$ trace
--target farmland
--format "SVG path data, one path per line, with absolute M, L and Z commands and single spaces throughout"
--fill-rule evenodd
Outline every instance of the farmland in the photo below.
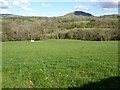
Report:
M 81 86 L 90 82 L 96 82 L 102 79 L 113 77 L 118 75 L 118 42 L 116 41 L 90 41 L 70 40 L 44 40 L 42 41 L 36 41 L 33 43 L 28 42 L 30 41 L 18 41 L 10 42 L 12 41 L 6 42 L 2 42 L 2 87 L 5 88 L 55 88 L 62 87 L 60 88 L 77 87 L 81 87 Z

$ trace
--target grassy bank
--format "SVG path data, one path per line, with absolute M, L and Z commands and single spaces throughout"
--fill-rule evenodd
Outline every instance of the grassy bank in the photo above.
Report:
M 118 68 L 118 42 L 116 41 L 88 41 L 68 40 L 48 40 L 44 41 L 39 41 L 32 43 L 26 41 L 16 42 L 4 42 L 2 43 L 2 47 L 3 69 L 3 78 L 3 88 L 51 88 L 60 87 L 64 88 L 71 87 L 79 87 L 90 82 L 95 82 L 100 80 L 101 79 L 109 78 L 110 77 L 117 76 L 118 71 L 117 66 Z

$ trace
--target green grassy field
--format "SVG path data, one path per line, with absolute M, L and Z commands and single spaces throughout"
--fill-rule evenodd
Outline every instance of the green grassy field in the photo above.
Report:
M 99 81 L 99 80 L 119 75 L 118 74 L 118 68 L 117 70 L 118 64 L 118 42 L 116 41 L 89 41 L 69 40 L 48 40 L 44 41 L 37 41 L 33 43 L 27 42 L 29 41 L 19 42 L 3 42 L 2 45 L 2 58 L 3 58 L 2 62 L 3 66 L 2 68 L 3 72 L 2 77 L 2 87 L 5 88 L 54 88 L 59 87 L 63 88 L 72 87 L 79 87 L 90 82 L 94 82 Z

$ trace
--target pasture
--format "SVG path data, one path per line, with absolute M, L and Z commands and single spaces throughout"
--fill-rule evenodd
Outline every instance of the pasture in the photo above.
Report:
M 43 41 L 36 41 L 32 43 L 30 41 L 12 42 L 3 42 L 2 45 L 2 87 L 5 88 L 60 88 L 77 87 L 81 87 L 81 86 L 90 82 L 96 82 L 100 80 L 118 75 L 118 42 L 116 41 L 90 41 L 70 40 L 45 40 Z

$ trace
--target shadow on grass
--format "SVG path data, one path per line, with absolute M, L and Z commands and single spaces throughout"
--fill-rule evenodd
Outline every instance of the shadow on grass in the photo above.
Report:
M 115 90 L 120 90 L 120 77 L 109 77 L 111 78 L 103 79 L 102 79 L 98 82 L 90 82 L 87 84 L 82 85 L 84 86 L 78 87 L 69 87 L 69 90 L 77 89 L 82 90 L 112 90 L 110 89 Z

